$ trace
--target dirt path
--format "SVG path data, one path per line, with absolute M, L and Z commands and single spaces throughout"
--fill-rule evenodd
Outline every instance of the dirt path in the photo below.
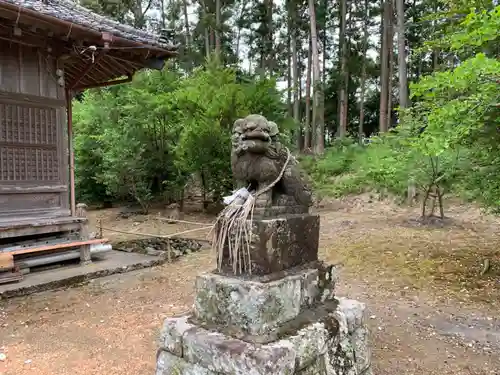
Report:
M 406 223 L 411 212 L 378 203 L 350 201 L 337 212 L 322 213 L 322 258 L 341 265 L 341 280 L 338 293 L 366 302 L 369 308 L 370 322 L 374 337 L 374 372 L 378 375 L 423 375 L 500 374 L 500 321 L 498 317 L 498 270 L 495 265 L 499 263 L 497 221 L 464 207 L 457 207 L 453 209 L 454 224 L 445 228 L 422 228 Z M 0 344 L 8 359 L 0 364 L 0 375 L 36 375 L 142 375 L 154 373 L 157 336 L 164 317 L 189 311 L 193 300 L 192 287 L 196 274 L 213 268 L 211 253 L 206 251 L 189 255 L 173 264 L 100 279 L 81 287 L 44 293 L 0 302 Z M 145 222 L 122 221 L 113 227 L 137 227 L 139 231 L 151 230 Z M 483 256 L 490 258 L 494 266 L 486 276 L 478 276 Z

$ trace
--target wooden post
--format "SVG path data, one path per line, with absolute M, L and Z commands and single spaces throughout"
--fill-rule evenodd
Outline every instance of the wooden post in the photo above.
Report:
M 171 251 L 172 253 L 171 243 L 169 238 L 166 239 L 167 243 L 167 255 L 168 263 L 171 263 L 172 259 L 172 256 Z
M 103 234 L 102 221 L 101 219 L 98 219 L 98 236 L 100 237 L 97 237 L 101 239 L 103 238 Z
M 75 186 L 74 163 L 73 136 L 72 115 L 72 94 L 71 90 L 65 89 L 66 94 L 67 114 L 67 125 L 68 139 L 69 161 L 70 185 L 70 206 L 71 214 L 73 217 L 76 213 L 75 196 Z
M 87 205 L 83 203 L 79 203 L 76 207 L 76 216 L 84 219 L 80 224 L 80 240 L 88 240 L 90 236 L 89 237 L 87 214 Z M 81 265 L 87 265 L 91 263 L 91 259 L 90 246 L 92 245 L 82 245 L 80 252 L 80 259 Z

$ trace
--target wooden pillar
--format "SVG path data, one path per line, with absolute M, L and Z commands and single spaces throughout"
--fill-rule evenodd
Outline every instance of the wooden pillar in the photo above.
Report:
M 70 188 L 70 200 L 71 216 L 75 216 L 76 207 L 75 188 L 74 160 L 73 137 L 72 114 L 72 94 L 71 90 L 65 90 L 66 94 L 67 110 L 67 121 L 68 143 L 69 156 Z
M 89 235 L 88 227 L 87 210 L 87 205 L 83 203 L 79 203 L 76 207 L 76 216 L 83 219 L 80 224 L 80 240 L 88 240 L 90 236 Z M 82 265 L 87 265 L 91 263 L 91 259 L 90 246 L 92 245 L 82 245 L 80 251 L 80 260 Z

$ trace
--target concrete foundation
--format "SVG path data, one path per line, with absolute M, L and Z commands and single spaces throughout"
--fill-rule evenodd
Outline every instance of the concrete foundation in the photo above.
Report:
M 140 254 L 128 253 L 112 250 L 104 254 L 104 259 L 98 259 L 86 266 L 77 265 L 60 267 L 61 268 L 31 273 L 19 282 L 0 285 L 0 299 L 22 296 L 43 291 L 74 285 L 93 279 L 119 273 L 129 272 L 138 269 L 150 267 L 162 264 L 167 260 L 163 257 L 156 257 Z

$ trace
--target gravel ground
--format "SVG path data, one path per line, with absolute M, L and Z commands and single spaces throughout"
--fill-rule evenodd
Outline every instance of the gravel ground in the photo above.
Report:
M 402 210 L 386 202 L 374 202 L 366 196 L 335 204 L 335 210 L 322 211 L 322 258 L 340 265 L 341 277 L 338 293 L 367 303 L 374 343 L 373 361 L 375 374 L 399 375 L 500 374 L 500 322 L 498 318 L 498 260 L 498 223 L 495 218 L 484 216 L 470 207 L 456 206 L 448 210 L 454 221 L 443 228 L 420 227 L 408 221 L 416 212 L 411 209 Z M 164 318 L 189 311 L 193 300 L 192 286 L 197 273 L 213 268 L 212 256 L 208 250 L 186 256 L 172 264 L 99 279 L 83 286 L 33 295 L 0 302 L 0 354 L 0 375 L 41 375 L 145 375 L 154 373 L 158 334 Z M 175 231 L 173 225 L 163 227 L 147 222 L 128 219 L 113 222 L 113 228 L 135 228 L 139 231 L 161 233 Z M 491 258 L 492 268 L 484 277 L 479 275 L 483 257 Z M 100 211 L 92 216 L 114 220 L 114 213 Z

